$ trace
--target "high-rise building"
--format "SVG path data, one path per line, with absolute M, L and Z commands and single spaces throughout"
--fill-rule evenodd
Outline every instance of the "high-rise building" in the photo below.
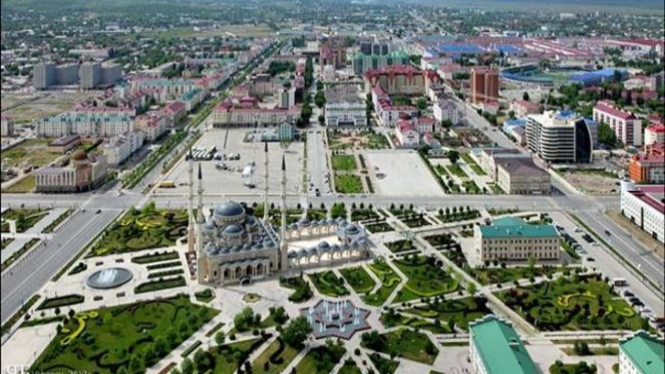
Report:
M 287 109 L 295 105 L 295 88 L 289 85 L 285 85 L 278 91 L 278 107 L 282 109 Z
M 360 52 L 356 53 L 351 60 L 354 73 L 358 76 L 361 76 L 369 70 L 379 69 L 388 66 L 392 66 L 405 65 L 409 64 L 409 56 L 405 53 L 401 51 L 390 52 L 392 53 L 378 54 L 367 54 Z
M 597 137 L 597 128 L 595 123 L 572 112 L 565 111 L 559 112 L 547 111 L 543 114 L 536 114 L 527 116 L 526 135 L 528 149 L 544 161 L 554 163 L 571 163 L 578 162 L 587 163 L 591 161 L 593 146 Z
M 80 83 L 82 89 L 93 89 L 98 86 L 101 80 L 101 64 L 96 62 L 86 62 L 81 65 L 79 73 L 80 75 Z
M 473 68 L 471 71 L 470 83 L 471 99 L 471 103 L 498 102 L 499 92 L 499 74 L 498 70 L 489 68 Z
M 43 90 L 55 84 L 56 79 L 55 68 L 55 64 L 50 62 L 40 62 L 34 66 L 33 73 L 33 85 L 35 89 Z
M 122 78 L 122 67 L 118 64 L 111 63 L 102 65 L 101 70 L 101 80 L 100 84 L 105 85 L 110 85 L 115 83 Z
M 68 63 L 62 65 L 56 66 L 55 71 L 55 85 L 74 85 L 78 84 L 79 80 L 79 65 L 76 63 Z

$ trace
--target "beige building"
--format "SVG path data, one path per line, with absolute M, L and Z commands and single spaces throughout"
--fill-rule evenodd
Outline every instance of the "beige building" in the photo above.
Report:
M 549 194 L 551 190 L 551 178 L 549 173 L 535 164 L 531 156 L 523 154 L 518 150 L 504 149 L 483 149 L 477 157 L 481 167 L 501 188 L 505 192 L 509 194 Z
M 475 248 L 480 255 L 482 261 L 504 260 L 513 261 L 525 261 L 532 257 L 536 260 L 546 261 L 560 259 L 560 238 L 558 233 L 552 225 L 530 225 L 521 219 L 513 217 L 505 217 L 496 220 L 490 225 L 481 225 L 474 228 L 476 241 Z
M 61 193 L 84 192 L 97 188 L 104 183 L 107 175 L 108 168 L 106 158 L 100 155 L 87 155 L 81 150 L 73 153 L 69 165 L 65 167 L 48 167 L 37 170 L 34 174 L 36 181 L 36 192 L 53 193 Z
M 499 158 L 496 163 L 497 167 L 497 172 L 496 179 L 497 183 L 502 190 L 509 194 L 521 194 L 525 195 L 532 194 L 549 194 L 551 189 L 551 177 L 547 172 L 536 165 L 530 157 L 516 157 L 512 158 Z

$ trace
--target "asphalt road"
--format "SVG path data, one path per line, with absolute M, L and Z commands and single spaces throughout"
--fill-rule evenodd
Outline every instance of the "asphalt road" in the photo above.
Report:
M 1 283 L 1 291 L 2 297 L 0 306 L 1 318 L 3 323 L 64 266 L 89 242 L 99 233 L 117 216 L 121 213 L 123 209 L 107 209 L 98 214 L 89 210 L 85 213 L 78 213 L 64 224 L 53 239 L 27 253 L 21 260 L 2 274 Z

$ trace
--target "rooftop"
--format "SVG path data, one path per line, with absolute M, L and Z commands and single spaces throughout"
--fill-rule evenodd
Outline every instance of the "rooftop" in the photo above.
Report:
M 632 337 L 620 343 L 620 350 L 628 357 L 635 367 L 637 367 L 642 374 L 661 374 L 665 372 L 665 345 L 654 337 L 649 335 L 643 331 L 639 331 Z
M 658 125 L 654 125 L 648 126 L 646 130 L 651 132 L 660 133 L 665 133 L 665 124 L 656 124 Z
M 494 221 L 492 225 L 481 225 L 480 230 L 483 238 L 522 238 L 520 237 L 532 238 L 536 237 L 541 238 L 557 237 L 559 236 L 555 228 L 551 225 L 532 225 L 519 218 L 513 217 L 504 217 Z
M 536 165 L 530 157 L 513 157 L 511 158 L 501 158 L 497 163 L 498 167 L 502 168 L 512 175 L 541 176 L 549 174 L 544 170 Z
M 624 111 L 615 107 L 612 102 L 604 101 L 599 101 L 594 109 L 599 111 L 604 112 L 612 116 L 620 118 L 626 120 L 631 119 L 635 119 L 635 116 L 630 112 Z
M 522 343 L 514 328 L 509 324 L 493 315 L 489 315 L 470 324 L 469 328 L 471 332 L 473 343 L 476 347 L 483 363 L 489 374 L 534 374 L 538 373 L 535 365 Z

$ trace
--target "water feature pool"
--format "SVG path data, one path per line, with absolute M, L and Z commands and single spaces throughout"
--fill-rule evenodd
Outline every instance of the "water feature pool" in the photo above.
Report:
M 320 300 L 317 304 L 311 307 L 300 309 L 301 315 L 305 316 L 310 324 L 315 338 L 337 337 L 349 340 L 356 332 L 369 329 L 371 327 L 366 320 L 370 313 L 368 310 L 358 308 L 350 300 L 336 301 Z
M 133 276 L 132 272 L 124 268 L 114 267 L 112 268 L 108 268 L 96 271 L 88 277 L 86 282 L 89 287 L 97 289 L 109 289 L 118 287 L 130 281 Z

